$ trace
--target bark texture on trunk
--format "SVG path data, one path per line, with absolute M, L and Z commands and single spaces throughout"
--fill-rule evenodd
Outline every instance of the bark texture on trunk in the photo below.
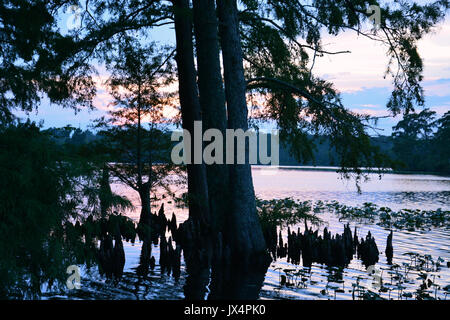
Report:
M 220 55 L 218 33 L 218 22 L 214 0 L 193 0 L 194 31 L 196 42 L 197 55 L 198 83 L 200 98 L 200 103 L 202 111 L 203 131 L 212 128 L 219 129 L 225 137 L 226 121 L 225 97 L 220 62 Z M 214 164 L 207 166 L 207 174 L 208 190 L 212 220 L 212 227 L 216 232 L 222 228 L 225 223 L 225 216 L 228 210 L 228 178 L 228 170 L 226 164 Z
M 201 121 L 202 117 L 197 85 L 196 80 L 196 71 L 194 63 L 194 59 L 192 39 L 192 23 L 189 12 L 189 0 L 174 0 L 175 16 L 175 25 L 177 49 L 176 59 L 178 70 L 179 94 L 182 117 L 182 124 L 183 128 L 189 131 L 192 135 L 194 131 L 194 121 Z M 190 193 L 189 210 L 189 216 L 205 224 L 209 225 L 210 221 L 210 216 L 208 192 L 206 168 L 204 164 L 187 164 L 188 178 L 188 192 Z M 191 155 L 193 155 L 193 143 L 192 145 Z
M 207 286 L 209 281 L 212 252 L 212 245 L 210 230 L 211 220 L 206 168 L 204 164 L 187 164 L 189 203 L 189 219 L 180 226 L 181 241 L 188 274 L 184 288 L 185 298 L 195 300 L 204 299 L 207 291 Z M 194 131 L 194 121 L 202 119 L 201 108 L 197 88 L 192 39 L 192 23 L 189 5 L 189 0 L 173 0 L 175 15 L 175 26 L 177 49 L 176 61 L 178 69 L 179 93 L 181 107 L 183 128 L 189 131 L 192 135 Z M 191 155 L 193 155 L 193 143 L 192 145 Z
M 248 130 L 248 113 L 246 101 L 246 84 L 244 76 L 243 59 L 239 30 L 239 25 L 236 0 L 218 0 L 217 3 L 220 22 L 220 36 L 224 69 L 225 88 L 228 116 L 228 128 Z M 246 160 L 246 164 L 239 165 L 235 164 L 229 167 L 231 198 L 231 219 L 229 227 L 233 235 L 231 239 L 232 255 L 248 263 L 257 255 L 263 255 L 267 249 L 256 210 L 255 197 L 250 165 Z M 246 153 L 248 156 L 249 146 L 246 141 Z
M 245 284 L 241 292 L 238 284 L 229 286 L 237 267 L 242 276 L 240 282 L 248 276 L 248 270 L 253 258 L 260 258 L 265 251 L 265 244 L 256 212 L 250 165 L 232 166 L 231 175 L 226 164 L 208 165 L 193 165 L 188 165 L 188 190 L 195 198 L 206 199 L 206 202 L 189 202 L 189 219 L 180 226 L 180 244 L 182 244 L 188 273 L 185 288 L 186 299 L 204 299 L 209 281 L 210 270 L 212 266 L 211 298 L 230 297 L 234 294 L 241 297 L 248 296 L 256 297 L 257 293 L 248 288 L 259 288 L 262 278 L 259 276 Z M 175 16 L 175 26 L 177 45 L 177 54 L 176 58 L 178 69 L 180 102 L 182 111 L 183 128 L 193 134 L 193 124 L 195 120 L 203 120 L 203 129 L 215 128 L 220 130 L 225 138 L 226 127 L 247 129 L 247 112 L 245 100 L 245 84 L 242 65 L 242 56 L 237 28 L 237 14 L 234 6 L 232 11 L 234 22 L 226 20 L 222 23 L 231 24 L 231 29 L 223 34 L 227 40 L 221 44 L 231 43 L 229 51 L 224 56 L 227 60 L 226 73 L 226 81 L 236 83 L 227 88 L 227 97 L 232 110 L 231 120 L 227 121 L 225 102 L 225 94 L 221 72 L 219 42 L 219 28 L 215 0 L 193 0 L 193 17 L 197 54 L 198 83 L 197 87 L 192 38 L 192 23 L 190 17 L 189 0 L 173 0 Z M 244 264 L 247 268 L 240 269 L 237 264 L 231 265 L 232 261 Z M 228 184 L 231 177 L 233 185 Z M 247 260 L 239 262 L 240 257 Z M 229 57 L 237 53 L 238 57 Z M 228 195 L 233 194 L 233 199 Z

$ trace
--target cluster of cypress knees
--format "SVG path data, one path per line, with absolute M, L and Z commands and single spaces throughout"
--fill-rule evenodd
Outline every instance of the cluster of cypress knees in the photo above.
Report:
M 272 227 L 264 232 L 266 241 L 273 259 L 282 258 L 287 257 L 288 262 L 299 265 L 301 260 L 304 267 L 311 267 L 312 263 L 324 264 L 331 267 L 346 267 L 351 261 L 356 253 L 358 260 L 359 258 L 366 267 L 373 265 L 379 261 L 379 251 L 374 238 L 369 231 L 365 238 L 358 239 L 356 227 L 353 236 L 349 224 L 345 225 L 343 234 L 338 234 L 332 236 L 328 229 L 324 227 L 323 235 L 319 235 L 318 230 L 312 231 L 305 222 L 305 230 L 302 234 L 299 227 L 296 233 L 288 228 L 288 235 L 286 244 L 283 240 L 281 230 L 277 234 L 277 227 Z M 385 253 L 388 264 L 392 264 L 393 254 L 393 247 L 392 242 L 393 234 L 392 232 L 388 235 Z
M 356 226 L 353 235 L 349 225 L 345 225 L 344 232 L 333 236 L 325 227 L 323 231 L 323 235 L 319 235 L 318 230 L 314 231 L 305 223 L 305 230 L 302 234 L 299 227 L 296 233 L 288 227 L 287 242 L 284 242 L 281 232 L 277 233 L 277 226 L 265 228 L 264 233 L 265 240 L 273 259 L 286 258 L 288 262 L 298 265 L 302 262 L 304 267 L 311 267 L 312 263 L 320 263 L 328 266 L 347 267 L 355 255 L 366 267 L 373 265 L 379 261 L 379 251 L 374 238 L 369 231 L 365 238 L 358 239 Z M 177 226 L 176 216 L 172 214 L 172 219 L 167 219 L 164 213 L 164 205 L 162 205 L 158 213 L 152 215 L 152 227 L 151 234 L 152 244 L 160 246 L 160 257 L 159 262 L 161 273 L 172 274 L 177 281 L 180 277 L 181 257 L 182 248 L 181 244 L 185 239 L 183 225 Z M 125 256 L 122 239 L 134 241 L 130 226 L 124 227 L 120 220 L 109 228 L 111 231 L 102 231 L 101 243 L 97 255 L 100 273 L 110 279 L 121 280 L 125 263 Z M 146 276 L 149 269 L 154 270 L 156 264 L 155 257 L 151 256 L 146 263 L 141 263 L 137 269 L 138 274 Z M 392 230 L 388 236 L 385 252 L 388 263 L 392 265 L 393 253 L 392 239 L 393 235 Z M 168 231 L 171 235 L 167 240 L 166 235 Z
M 152 245 L 160 245 L 160 257 L 159 262 L 161 273 L 172 274 L 177 281 L 180 277 L 181 257 L 181 247 L 178 243 L 179 228 L 177 228 L 177 222 L 174 213 L 171 219 L 167 219 L 164 213 L 164 205 L 163 203 L 158 213 L 151 216 L 152 221 L 151 238 Z M 97 258 L 100 274 L 105 275 L 107 279 L 120 280 L 122 276 L 125 263 L 125 254 L 122 239 L 133 241 L 137 232 L 134 229 L 134 237 L 126 237 L 126 232 L 119 221 L 113 231 L 104 231 L 100 241 L 100 247 L 97 253 Z M 142 276 L 146 276 L 149 269 L 154 270 L 156 263 L 155 257 L 151 256 L 147 261 L 142 261 L 137 269 L 137 273 Z M 166 235 L 167 230 L 172 234 L 167 240 Z

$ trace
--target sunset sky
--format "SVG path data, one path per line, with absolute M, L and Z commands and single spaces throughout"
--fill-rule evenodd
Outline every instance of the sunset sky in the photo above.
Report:
M 334 83 L 336 87 L 342 94 L 344 105 L 352 110 L 377 116 L 387 115 L 386 104 L 392 89 L 391 77 L 383 78 L 388 60 L 386 53 L 386 48 L 352 31 L 348 31 L 336 37 L 325 35 L 323 39 L 324 49 L 331 51 L 348 50 L 352 52 L 348 54 L 333 55 L 317 58 L 314 68 L 314 74 Z M 450 109 L 450 16 L 445 21 L 436 27 L 433 34 L 428 35 L 419 42 L 419 51 L 424 61 L 424 78 L 423 85 L 426 97 L 426 106 L 441 115 Z M 62 108 L 56 105 L 50 105 L 44 100 L 38 111 L 27 115 L 22 112 L 15 112 L 19 117 L 26 118 L 36 121 L 44 120 L 44 127 L 60 127 L 69 124 L 83 129 L 87 128 L 91 121 L 103 115 L 111 98 L 103 88 L 99 85 L 97 97 L 94 102 L 97 110 L 88 112 L 84 111 L 74 114 L 73 110 Z M 170 28 L 161 29 L 154 33 L 154 41 L 174 44 L 174 30 Z M 397 123 L 400 117 L 380 120 L 377 126 L 384 130 L 380 134 L 390 135 L 392 126 Z M 100 76 L 99 83 L 107 77 L 104 68 L 99 67 Z

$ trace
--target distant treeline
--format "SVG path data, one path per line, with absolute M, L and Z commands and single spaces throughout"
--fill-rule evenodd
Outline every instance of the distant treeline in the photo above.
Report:
M 381 153 L 392 159 L 395 164 L 394 169 L 400 171 L 423 172 L 432 172 L 450 174 L 450 111 L 439 119 L 435 121 L 435 113 L 426 109 L 420 113 L 408 115 L 393 128 L 392 136 L 380 136 L 371 138 L 371 143 L 379 148 Z M 280 165 L 294 166 L 299 165 L 330 166 L 339 166 L 339 158 L 337 153 L 330 145 L 330 140 L 326 137 L 319 137 L 309 136 L 315 145 L 314 160 L 300 162 L 291 155 L 287 146 L 281 143 L 279 152 L 280 160 Z M 76 129 L 71 127 L 51 128 L 44 131 L 50 133 L 58 142 L 78 145 L 87 144 L 102 138 L 89 130 Z M 159 135 L 170 142 L 170 131 Z M 270 139 L 268 139 L 268 149 L 270 154 Z M 116 159 L 119 161 L 124 159 Z

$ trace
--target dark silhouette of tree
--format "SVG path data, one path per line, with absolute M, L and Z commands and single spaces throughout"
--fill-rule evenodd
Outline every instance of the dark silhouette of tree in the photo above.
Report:
M 180 228 L 189 240 L 181 243 L 188 274 L 185 287 L 185 296 L 194 299 L 204 299 L 210 274 L 212 239 L 213 235 L 208 230 L 211 223 L 211 212 L 206 167 L 203 162 L 199 164 L 187 163 L 188 185 L 188 196 L 189 218 Z M 189 0 L 173 0 L 177 52 L 176 57 L 179 91 L 179 98 L 181 107 L 182 127 L 190 133 L 194 132 L 194 121 L 202 121 L 202 111 L 198 93 L 196 71 L 194 60 L 192 21 L 190 13 Z M 191 154 L 194 155 L 194 145 L 192 145 Z
M 404 116 L 403 120 L 399 121 L 396 126 L 393 127 L 393 133 L 392 135 L 396 138 L 404 138 L 418 140 L 416 139 L 425 140 L 429 140 L 433 134 L 434 129 L 435 125 L 436 112 L 428 109 L 424 109 L 419 113 L 414 113 L 408 114 Z
M 10 124 L 0 129 L 0 231 L 0 297 L 24 299 L 39 297 L 44 283 L 50 289 L 65 287 L 67 278 L 66 267 L 75 264 L 85 264 L 89 267 L 96 262 L 97 247 L 92 240 L 98 235 L 92 228 L 94 220 L 101 217 L 100 198 L 108 199 L 107 215 L 130 208 L 130 202 L 110 192 L 105 198 L 100 187 L 101 175 L 93 162 L 87 163 L 85 157 L 71 146 L 59 143 L 47 132 L 42 132 L 33 122 Z M 91 228 L 92 232 L 86 232 L 86 228 Z
M 399 121 L 397 125 L 393 127 L 393 131 L 392 135 L 394 143 L 393 150 L 397 157 L 404 165 L 407 169 L 415 171 L 424 170 L 431 161 L 432 153 L 430 153 L 432 145 L 431 139 L 435 128 L 435 112 L 428 109 L 425 109 L 419 113 L 411 113 L 404 116 L 403 120 Z
M 42 96 L 38 93 L 45 93 L 50 102 L 79 110 L 83 108 L 93 108 L 92 101 L 95 95 L 95 85 L 91 75 L 93 69 L 87 60 L 84 50 L 86 46 L 77 41 L 72 35 L 62 35 L 57 23 L 58 11 L 71 5 L 70 1 L 27 1 L 5 0 L 0 5 L 0 29 L 1 39 L 0 80 L 0 122 L 11 121 L 14 117 L 11 110 L 17 108 L 27 111 L 31 111 L 39 106 Z
M 449 111 L 436 121 L 436 112 L 428 109 L 424 109 L 419 113 L 412 113 L 407 115 L 393 127 L 392 140 L 393 138 L 393 149 L 394 157 L 400 161 L 402 170 L 417 171 L 423 171 L 449 173 Z
M 433 153 L 437 153 L 437 158 L 435 163 L 436 171 L 441 172 L 450 173 L 450 111 L 447 111 L 441 118 L 437 120 L 437 131 L 434 137 L 435 139 L 435 143 Z
M 370 117 L 351 112 L 342 104 L 340 96 L 331 83 L 314 76 L 313 69 L 315 58 L 319 56 L 350 53 L 329 51 L 323 48 L 322 36 L 324 28 L 332 36 L 337 36 L 344 31 L 354 31 L 364 37 L 385 45 L 390 59 L 386 74 L 393 76 L 394 90 L 387 106 L 394 115 L 403 112 L 407 113 L 414 110 L 414 105 L 423 105 L 424 101 L 420 82 L 422 78 L 423 65 L 417 50 L 417 41 L 426 33 L 443 17 L 449 6 L 448 1 L 439 1 L 422 6 L 412 2 L 401 1 L 394 6 L 374 1 L 317 1 L 312 5 L 307 5 L 300 1 L 272 2 L 266 6 L 259 5 L 252 1 L 245 1 L 247 8 L 241 12 L 241 31 L 248 86 L 255 94 L 267 96 L 267 102 L 255 116 L 264 119 L 269 117 L 276 120 L 280 131 L 280 139 L 299 160 L 309 160 L 312 156 L 315 145 L 310 139 L 315 135 L 324 135 L 329 137 L 331 147 L 337 151 L 338 157 L 337 162 L 345 176 L 352 172 L 360 176 L 359 167 L 380 167 L 389 165 L 378 151 L 370 146 L 367 130 L 371 130 Z M 368 18 L 366 11 L 369 5 L 381 5 L 381 21 L 379 30 L 372 32 L 367 28 Z
M 152 224 L 151 203 L 151 192 L 155 192 L 153 199 L 157 199 L 156 192 L 157 187 L 170 191 L 170 184 L 176 180 L 169 175 L 179 173 L 179 168 L 172 165 L 170 158 L 170 150 L 172 146 L 167 130 L 164 126 L 164 108 L 169 109 L 172 104 L 173 97 L 172 93 L 164 93 L 161 89 L 173 83 L 170 59 L 171 55 L 165 50 L 158 52 L 154 43 L 142 48 L 131 39 L 127 39 L 115 58 L 111 59 L 109 70 L 111 74 L 106 83 L 114 100 L 110 105 L 111 109 L 106 116 L 98 120 L 97 127 L 103 130 L 98 134 L 104 138 L 99 141 L 100 147 L 105 149 L 111 158 L 117 160 L 106 165 L 111 175 L 138 193 L 141 201 L 141 211 L 138 228 L 138 234 L 143 243 L 142 259 L 147 260 L 151 257 Z

